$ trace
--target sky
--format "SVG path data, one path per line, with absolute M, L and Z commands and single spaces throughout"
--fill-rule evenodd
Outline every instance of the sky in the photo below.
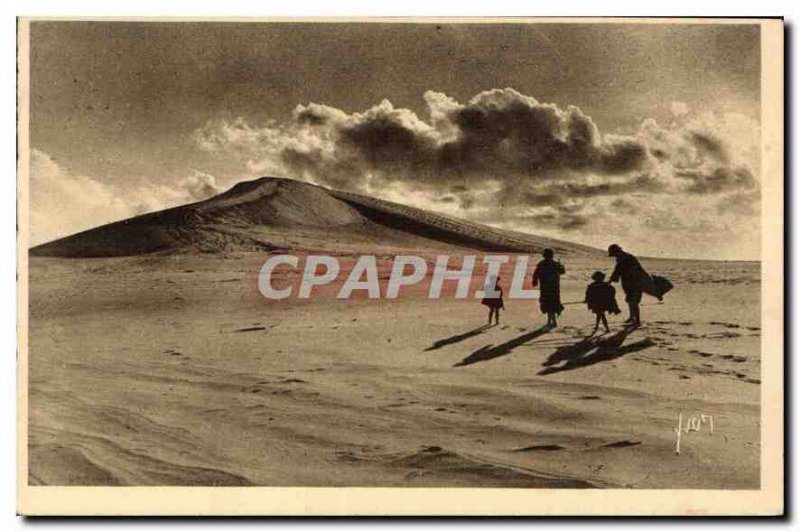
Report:
M 525 24 L 367 24 L 33 21 L 30 54 L 31 238 L 33 245 L 119 219 L 209 197 L 241 181 L 274 174 L 415 205 L 491 225 L 603 247 L 614 242 L 643 256 L 757 260 L 760 255 L 760 51 L 757 25 Z

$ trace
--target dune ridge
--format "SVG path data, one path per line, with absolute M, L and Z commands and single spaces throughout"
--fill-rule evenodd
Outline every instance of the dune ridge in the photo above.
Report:
M 227 191 L 209 199 L 131 218 L 98 227 L 31 248 L 30 255 L 62 257 L 107 257 L 139 255 L 153 253 L 217 253 L 233 251 L 268 251 L 276 249 L 335 249 L 346 245 L 360 247 L 377 245 L 421 249 L 456 248 L 482 251 L 532 253 L 549 246 L 564 254 L 599 254 L 596 249 L 563 241 L 501 229 L 371 197 L 335 190 L 285 178 L 263 177 L 255 180 L 239 183 Z

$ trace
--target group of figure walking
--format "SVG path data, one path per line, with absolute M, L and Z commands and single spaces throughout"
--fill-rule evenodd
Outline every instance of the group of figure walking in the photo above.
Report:
M 609 281 L 605 282 L 605 273 L 596 270 L 591 276 L 592 282 L 587 286 L 584 301 L 591 312 L 595 314 L 595 333 L 602 324 L 606 332 L 610 332 L 606 313 L 617 314 L 621 312 L 616 301 L 616 291 L 611 283 L 620 282 L 625 295 L 625 300 L 629 309 L 629 316 L 625 323 L 634 328 L 641 325 L 640 311 L 639 307 L 647 280 L 651 279 L 636 257 L 626 252 L 617 243 L 608 247 L 608 255 L 615 258 L 616 264 Z M 533 287 L 540 287 L 539 302 L 541 312 L 547 315 L 547 328 L 557 328 L 557 318 L 565 309 L 561 300 L 560 277 L 566 273 L 565 266 L 555 259 L 554 250 L 547 248 L 542 251 L 543 258 L 537 265 L 534 271 L 532 281 Z M 504 308 L 502 288 L 498 277 L 495 288 L 498 297 L 486 297 L 481 302 L 489 308 L 489 323 L 499 323 L 500 309 Z

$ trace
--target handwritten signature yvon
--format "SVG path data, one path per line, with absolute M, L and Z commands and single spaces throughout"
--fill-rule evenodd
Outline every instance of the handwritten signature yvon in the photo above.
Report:
M 713 434 L 714 430 L 714 423 L 713 416 L 705 414 L 701 414 L 698 416 L 693 416 L 687 419 L 685 425 L 683 421 L 682 413 L 679 413 L 678 424 L 674 430 L 677 436 L 676 445 L 676 454 L 680 455 L 681 438 L 683 434 L 688 434 L 692 432 L 698 432 L 705 427 L 709 429 L 709 434 Z

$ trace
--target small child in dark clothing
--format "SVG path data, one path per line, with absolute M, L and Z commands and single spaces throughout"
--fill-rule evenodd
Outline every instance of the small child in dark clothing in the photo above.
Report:
M 494 316 L 495 320 L 495 324 L 499 324 L 499 311 L 504 308 L 503 295 L 503 290 L 499 283 L 500 281 L 500 276 L 496 280 L 494 290 L 498 293 L 497 297 L 484 297 L 481 301 L 481 303 L 489 308 L 489 314 L 488 323 L 492 324 L 492 317 Z
M 589 284 L 586 290 L 585 299 L 588 309 L 596 315 L 596 320 L 593 334 L 597 331 L 601 322 L 603 323 L 606 332 L 610 331 L 605 313 L 610 312 L 617 315 L 621 312 L 615 300 L 615 288 L 609 283 L 604 282 L 605 276 L 603 272 L 597 271 L 592 274 L 593 283 Z

